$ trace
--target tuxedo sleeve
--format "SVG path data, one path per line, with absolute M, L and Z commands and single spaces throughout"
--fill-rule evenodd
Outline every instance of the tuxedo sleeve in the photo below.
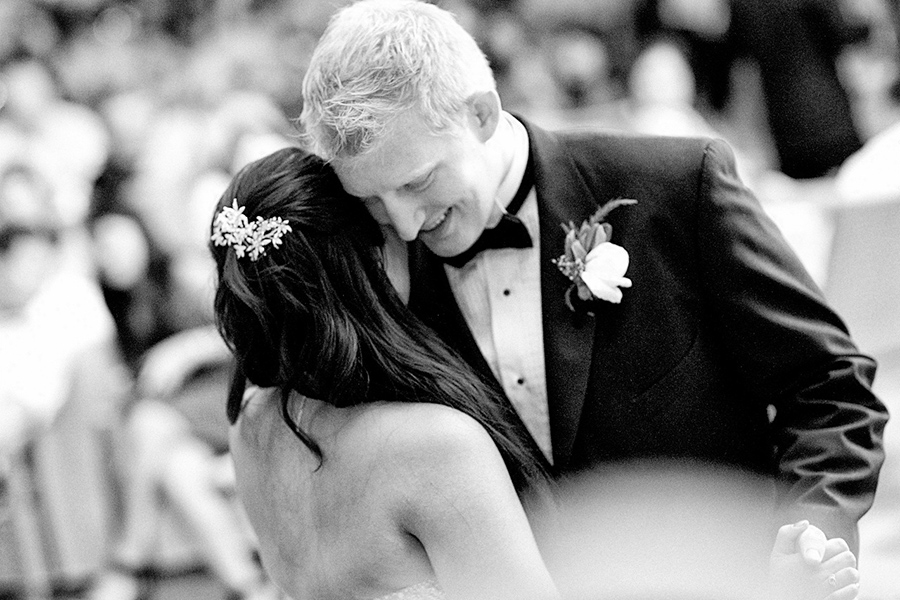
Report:
M 762 402 L 774 407 L 773 432 L 779 483 L 779 518 L 783 524 L 805 518 L 824 530 L 829 537 L 844 537 L 853 549 L 858 549 L 857 521 L 872 505 L 884 454 L 882 436 L 888 417 L 886 407 L 871 391 L 876 362 L 858 350 L 841 319 L 827 304 L 821 292 L 752 193 L 738 180 L 732 152 L 724 142 L 712 141 L 706 146 L 695 215 L 701 278 L 709 304 L 708 309 L 735 377 Z

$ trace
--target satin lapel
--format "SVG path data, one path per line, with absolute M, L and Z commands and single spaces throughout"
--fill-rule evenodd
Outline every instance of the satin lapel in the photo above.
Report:
M 493 380 L 494 376 L 480 351 L 464 317 L 455 300 L 442 262 L 419 241 L 409 244 L 409 261 L 411 277 L 409 308 L 423 321 L 436 332 L 441 339 L 453 348 L 473 367 L 482 374 Z
M 565 301 L 565 295 L 571 283 L 551 261 L 563 252 L 565 234 L 561 225 L 570 221 L 580 224 L 596 210 L 601 191 L 589 189 L 557 138 L 526 123 L 535 160 L 535 173 L 539 212 L 542 309 L 545 363 L 551 432 L 555 468 L 563 468 L 569 462 L 586 394 L 586 388 L 591 369 L 598 322 L 603 323 L 606 306 L 599 306 L 593 315 L 571 312 Z

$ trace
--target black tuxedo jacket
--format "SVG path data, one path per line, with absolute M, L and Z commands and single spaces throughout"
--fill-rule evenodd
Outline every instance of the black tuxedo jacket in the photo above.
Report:
M 732 152 L 724 142 L 712 140 L 613 136 L 590 132 L 551 133 L 526 123 L 534 159 L 540 228 L 541 295 L 548 395 L 555 474 L 564 475 L 633 459 L 668 459 L 710 462 L 771 475 L 783 485 L 780 500 L 782 524 L 805 518 L 857 548 L 857 521 L 871 505 L 883 456 L 882 435 L 888 411 L 870 390 L 876 363 L 857 350 L 847 331 L 750 191 L 738 181 Z M 550 260 L 563 253 L 563 223 L 584 221 L 603 203 L 618 198 L 633 198 L 639 203 L 614 209 L 609 217 L 613 242 L 626 248 L 631 258 L 627 276 L 634 282 L 619 305 L 595 300 L 588 311 L 572 312 L 563 298 L 570 283 Z M 416 241 L 410 246 L 411 308 L 474 367 L 493 379 L 454 299 L 441 261 Z M 768 406 L 778 411 L 771 421 Z

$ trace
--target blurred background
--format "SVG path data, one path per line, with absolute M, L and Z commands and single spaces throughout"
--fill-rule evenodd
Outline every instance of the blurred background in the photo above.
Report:
M 301 105 L 300 84 L 314 43 L 341 0 L 0 0 L 0 597 L 116 599 L 277 598 L 256 561 L 253 538 L 235 504 L 225 434 L 223 395 L 231 364 L 211 325 L 212 271 L 205 245 L 212 209 L 231 176 L 245 163 L 293 141 Z M 739 170 L 846 322 L 862 351 L 875 355 L 881 364 L 875 387 L 895 414 L 900 408 L 900 58 L 900 0 L 443 0 L 481 44 L 493 64 L 505 108 L 546 127 L 596 127 L 641 133 L 717 136 L 729 141 L 738 156 Z M 887 436 L 888 454 L 874 508 L 862 521 L 862 596 L 868 600 L 900 599 L 900 431 L 891 423 Z

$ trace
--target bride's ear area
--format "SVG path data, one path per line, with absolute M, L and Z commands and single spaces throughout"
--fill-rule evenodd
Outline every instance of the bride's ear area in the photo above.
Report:
M 493 136 L 499 123 L 501 109 L 500 100 L 496 91 L 491 91 L 478 92 L 470 96 L 467 102 L 469 124 L 481 142 L 485 142 Z

